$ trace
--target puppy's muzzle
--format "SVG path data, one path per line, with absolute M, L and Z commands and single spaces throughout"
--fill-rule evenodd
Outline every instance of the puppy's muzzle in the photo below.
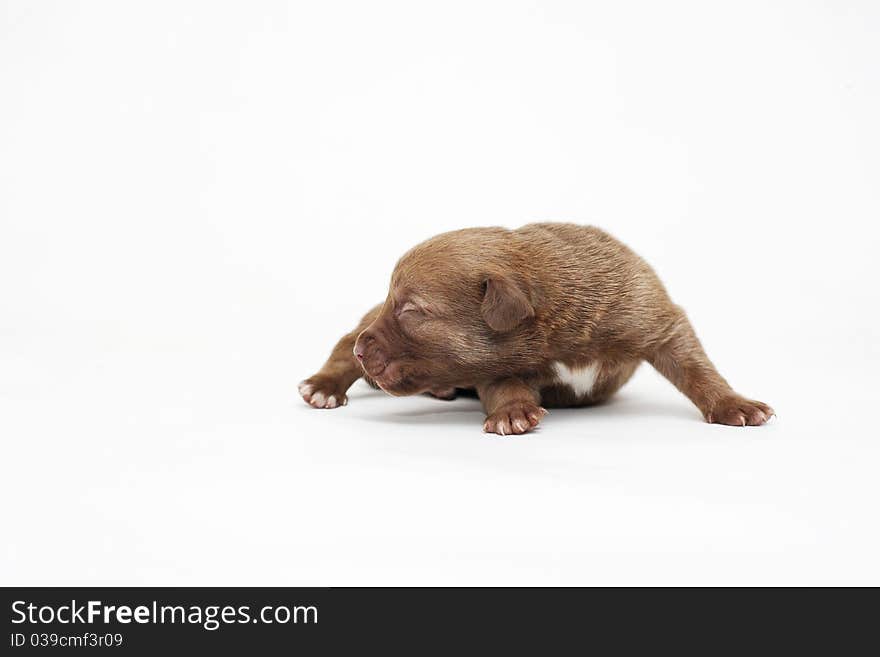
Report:
M 387 366 L 387 357 L 378 340 L 374 333 L 370 329 L 366 329 L 357 339 L 353 351 L 354 355 L 361 364 L 364 370 L 369 376 L 374 378 L 380 376 Z

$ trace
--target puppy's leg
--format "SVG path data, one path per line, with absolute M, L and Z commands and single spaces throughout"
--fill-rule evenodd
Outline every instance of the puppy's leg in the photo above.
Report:
M 715 368 L 705 353 L 691 325 L 683 311 L 679 310 L 667 333 L 656 343 L 647 359 L 656 369 L 668 379 L 698 407 L 708 422 L 735 426 L 762 425 L 775 413 L 767 404 L 745 398 L 735 392 Z
M 353 354 L 353 349 L 358 335 L 375 320 L 382 306 L 381 303 L 365 315 L 357 327 L 338 341 L 330 356 L 319 372 L 299 384 L 299 391 L 303 399 L 315 408 L 333 408 L 347 404 L 346 392 L 355 381 L 363 376 L 363 370 Z
M 477 393 L 487 414 L 486 420 L 483 427 L 485 432 L 505 435 L 526 433 L 536 426 L 547 411 L 540 406 L 540 396 L 538 391 L 518 378 L 508 378 L 477 386 Z

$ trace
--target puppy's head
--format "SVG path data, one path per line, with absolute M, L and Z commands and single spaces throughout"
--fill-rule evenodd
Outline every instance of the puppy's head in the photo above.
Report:
M 398 263 L 393 273 L 388 296 L 378 318 L 357 337 L 354 352 L 366 374 L 388 393 L 395 395 L 414 394 L 439 387 L 472 386 L 482 377 L 499 376 L 533 323 L 535 311 L 533 295 L 524 279 L 505 255 L 505 231 L 498 229 L 460 231 L 441 235 L 412 249 Z

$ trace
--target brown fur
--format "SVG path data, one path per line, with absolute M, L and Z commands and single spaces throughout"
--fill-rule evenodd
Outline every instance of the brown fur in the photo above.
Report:
M 487 412 L 484 430 L 504 434 L 525 432 L 536 426 L 546 411 L 541 406 L 580 406 L 604 401 L 626 383 L 643 359 L 650 363 L 690 399 L 710 422 L 743 426 L 764 424 L 773 414 L 771 407 L 736 394 L 707 358 L 683 310 L 672 302 L 654 271 L 628 248 L 598 228 L 543 222 L 511 231 L 503 228 L 473 228 L 441 234 L 411 249 L 396 265 L 386 301 L 369 312 L 355 330 L 341 339 L 323 368 L 299 387 L 305 400 L 318 408 L 345 404 L 347 388 L 361 375 L 393 396 L 428 392 L 447 399 L 456 388 L 475 389 Z M 552 366 L 559 361 L 572 368 L 593 364 L 599 369 L 590 393 L 579 395 L 558 380 Z

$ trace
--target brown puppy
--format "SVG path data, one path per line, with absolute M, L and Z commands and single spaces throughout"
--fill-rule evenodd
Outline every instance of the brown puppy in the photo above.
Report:
M 394 396 L 428 392 L 443 398 L 453 398 L 457 389 L 475 389 L 487 414 L 483 430 L 503 435 L 525 433 L 537 425 L 546 412 L 542 406 L 580 406 L 601 402 L 617 391 L 646 359 L 698 407 L 708 422 L 739 426 L 764 424 L 774 413 L 768 405 L 742 397 L 732 389 L 707 358 L 683 310 L 672 302 L 654 271 L 631 250 L 598 228 L 542 222 L 511 231 L 503 228 L 473 228 L 441 234 L 411 249 L 396 265 L 386 301 L 369 312 L 356 329 L 341 339 L 320 372 L 299 384 L 302 398 L 316 408 L 333 408 L 347 403 L 346 391 L 360 376 Z

